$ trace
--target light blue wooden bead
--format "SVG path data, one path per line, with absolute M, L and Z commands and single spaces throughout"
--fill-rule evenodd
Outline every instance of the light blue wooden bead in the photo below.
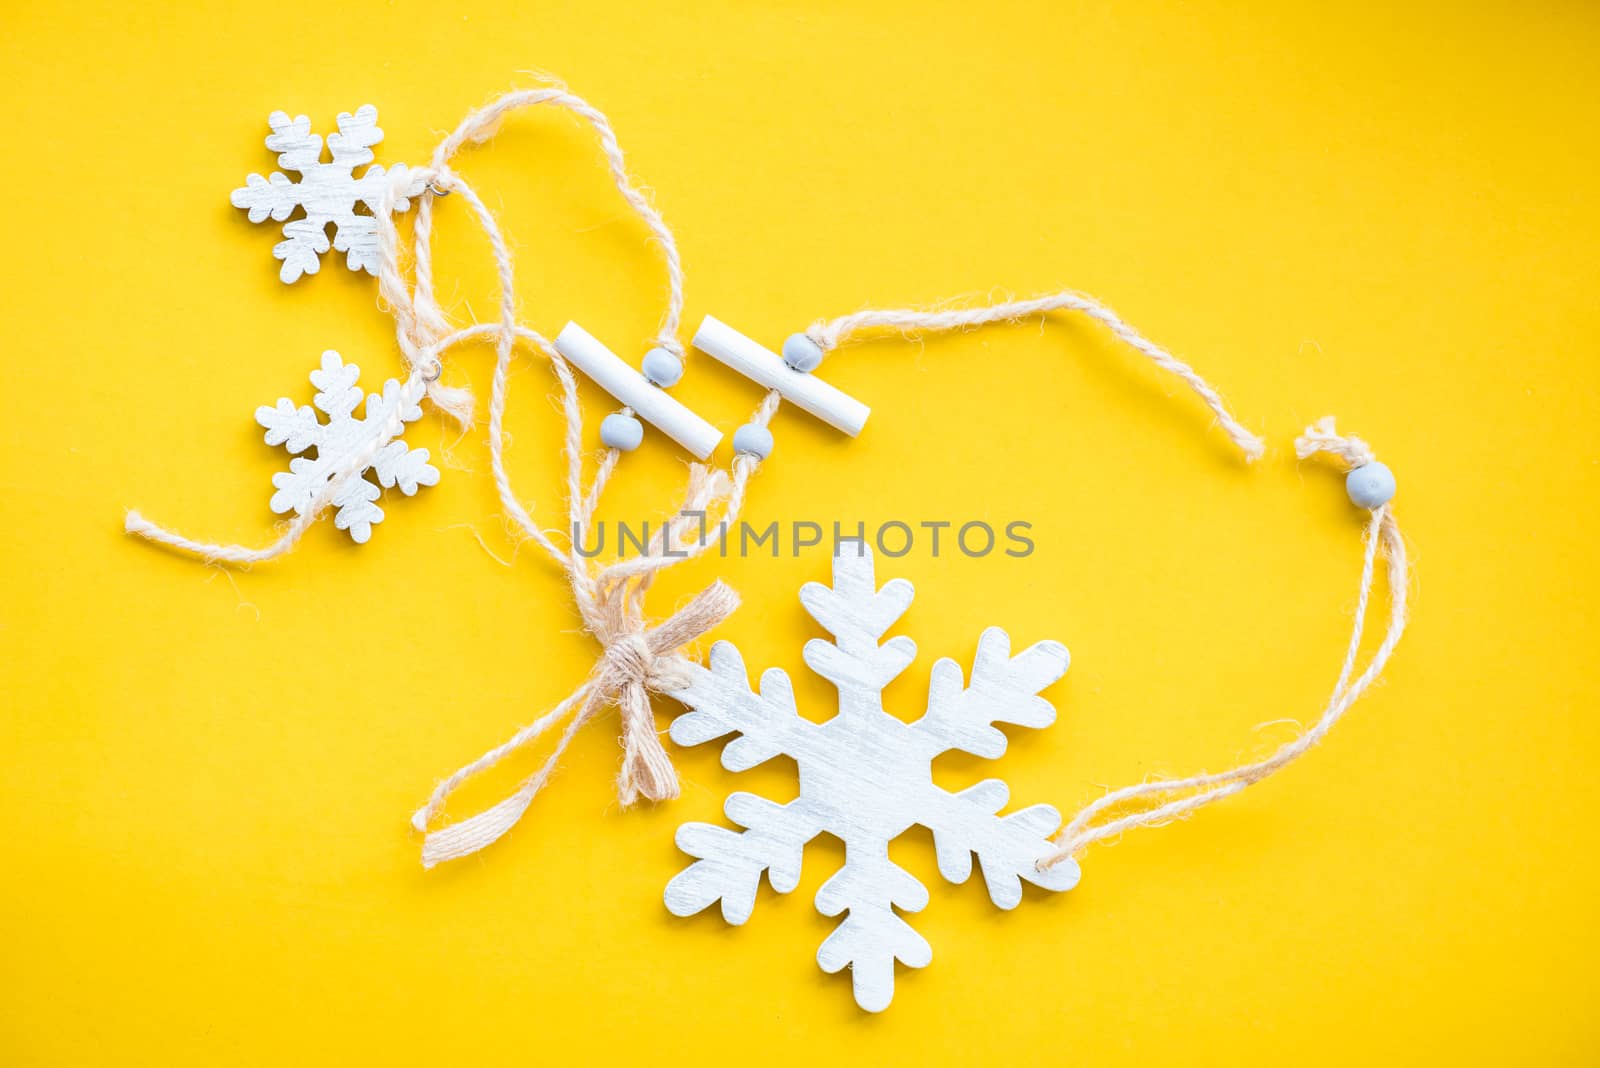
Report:
M 632 451 L 641 444 L 643 436 L 643 427 L 639 420 L 631 416 L 619 412 L 608 415 L 602 420 L 600 431 L 601 442 L 607 447 L 625 451 Z
M 743 425 L 736 430 L 733 437 L 733 448 L 736 453 L 750 454 L 761 460 L 765 460 L 771 453 L 774 443 L 772 433 L 765 427 L 753 423 Z
M 1346 483 L 1347 494 L 1356 505 L 1370 509 L 1376 509 L 1391 500 L 1397 489 L 1396 480 L 1391 470 L 1382 462 L 1372 461 L 1348 472 Z
M 684 369 L 681 359 L 664 348 L 656 347 L 648 351 L 642 361 L 642 370 L 646 378 L 658 387 L 669 388 L 673 386 L 681 379 Z
M 796 371 L 803 373 L 810 373 L 820 366 L 824 355 L 819 346 L 803 333 L 789 335 L 782 347 L 782 356 L 787 365 Z

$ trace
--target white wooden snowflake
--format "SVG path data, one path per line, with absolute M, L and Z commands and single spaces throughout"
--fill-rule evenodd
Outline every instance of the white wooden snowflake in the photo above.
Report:
M 296 406 L 289 398 L 280 398 L 275 406 L 260 406 L 255 413 L 268 445 L 282 445 L 293 455 L 315 450 L 314 455 L 294 455 L 288 472 L 275 473 L 271 481 L 276 489 L 269 505 L 275 513 L 304 512 L 333 483 L 338 484 L 329 502 L 338 509 L 334 523 L 360 544 L 370 539 L 371 527 L 385 516 L 377 504 L 380 488 L 363 476 L 370 469 L 384 488 L 398 487 L 408 496 L 439 481 L 439 471 L 429 463 L 428 449 L 408 447 L 400 438 L 405 425 L 422 417 L 419 402 L 407 398 L 398 379 L 385 381 L 382 393 L 368 396 L 362 417 L 353 415 L 363 398 L 357 365 L 344 363 L 336 351 L 323 352 L 321 367 L 310 374 L 310 381 L 318 390 L 311 406 Z M 317 409 L 329 417 L 326 423 L 319 422 Z
M 742 791 L 729 796 L 724 811 L 743 831 L 702 823 L 683 824 L 675 838 L 682 851 L 698 859 L 670 881 L 663 897 L 674 915 L 689 916 L 719 900 L 726 921 L 742 925 L 751 914 L 763 871 L 776 892 L 789 893 L 798 885 L 804 844 L 823 831 L 834 834 L 846 845 L 845 865 L 818 890 L 815 906 L 826 916 L 849 913 L 818 949 L 818 964 L 830 974 L 851 965 L 855 999 L 866 1011 L 882 1011 L 892 1000 L 896 961 L 919 968 L 931 962 L 931 947 L 894 909 L 919 912 L 929 900 L 924 885 L 888 858 L 888 843 L 916 823 L 932 829 L 940 874 L 957 884 L 969 878 L 975 852 L 994 905 L 1010 910 L 1022 900 L 1021 879 L 1058 892 L 1076 886 L 1080 870 L 1070 859 L 1040 873 L 1035 863 L 1052 850 L 1046 837 L 1061 825 L 1058 811 L 1043 803 L 998 817 L 1009 796 L 1005 783 L 993 778 L 953 794 L 932 783 L 930 761 L 955 749 L 992 759 L 1003 755 L 1008 740 L 995 722 L 1042 729 L 1054 721 L 1054 708 L 1038 694 L 1068 669 L 1068 649 L 1054 641 L 1039 642 L 1012 658 L 1007 632 L 990 627 L 979 640 L 971 681 L 964 685 L 962 667 L 946 657 L 933 665 L 926 713 L 909 724 L 884 711 L 880 691 L 915 659 L 916 643 L 904 636 L 878 641 L 910 606 L 913 586 L 897 578 L 877 591 L 870 549 L 847 544 L 835 555 L 833 587 L 810 582 L 800 593 L 804 607 L 836 640 L 807 642 L 803 659 L 838 690 L 838 715 L 820 724 L 799 716 L 790 679 L 781 669 L 768 669 L 753 692 L 740 653 L 726 641 L 712 646 L 708 668 L 693 665 L 691 684 L 672 695 L 693 709 L 672 723 L 671 739 L 688 747 L 736 733 L 723 750 L 722 763 L 729 771 L 744 771 L 782 753 L 796 759 L 800 796 L 784 805 Z
M 330 249 L 328 227 L 333 226 L 332 248 L 345 253 L 348 268 L 376 273 L 378 244 L 376 221 L 371 214 L 357 214 L 358 204 L 378 212 L 386 184 L 407 168 L 397 163 L 387 175 L 382 165 L 371 165 L 357 178 L 354 169 L 373 162 L 371 147 L 383 140 L 375 106 L 364 105 L 353 114 L 343 113 L 337 117 L 339 132 L 326 138 L 333 162 L 322 161 L 322 138 L 310 131 L 310 119 L 303 115 L 292 119 L 283 111 L 274 112 L 268 119 L 272 134 L 266 138 L 266 147 L 278 153 L 279 170 L 264 178 L 252 172 L 245 187 L 232 191 L 231 204 L 248 210 L 249 221 L 257 224 L 269 218 L 282 223 L 285 240 L 274 247 L 274 256 L 283 261 L 279 276 L 286 284 L 319 270 L 321 255 Z M 409 200 L 397 199 L 394 205 L 396 211 L 408 210 Z M 281 171 L 297 173 L 301 180 L 293 181 Z M 291 219 L 298 208 L 304 214 Z

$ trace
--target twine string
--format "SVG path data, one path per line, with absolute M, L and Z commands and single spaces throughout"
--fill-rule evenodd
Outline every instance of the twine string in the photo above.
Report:
M 604 648 L 589 679 L 541 717 L 441 782 L 425 804 L 412 817 L 413 828 L 424 835 L 422 862 L 425 868 L 473 854 L 490 845 L 516 825 L 549 778 L 575 735 L 611 702 L 617 704 L 621 714 L 625 752 L 618 780 L 619 798 L 626 807 L 638 800 L 663 801 L 679 796 L 676 772 L 655 731 L 649 695 L 683 686 L 685 658 L 678 650 L 720 624 L 739 605 L 736 593 L 718 580 L 665 620 L 646 629 L 626 597 L 608 603 L 605 610 L 612 621 L 594 634 Z M 476 814 L 436 830 L 428 829 L 451 795 L 467 781 L 529 745 L 570 716 L 566 728 L 541 766 L 504 799 Z
M 943 332 L 1017 321 L 1058 311 L 1075 311 L 1107 327 L 1115 337 L 1165 371 L 1181 379 L 1213 413 L 1224 432 L 1250 462 L 1263 456 L 1266 443 L 1234 418 L 1218 391 L 1188 364 L 1151 341 L 1104 304 L 1084 294 L 1066 290 L 1027 299 L 940 309 L 869 309 L 813 324 L 805 333 L 825 353 L 857 335 L 879 329 L 890 329 L 910 337 L 925 332 Z
M 1363 561 L 1352 628 L 1339 674 L 1319 720 L 1267 757 L 1225 771 L 1172 780 L 1152 780 L 1113 790 L 1088 804 L 1055 836 L 1056 849 L 1038 862 L 1041 871 L 1078 855 L 1094 843 L 1117 837 L 1131 829 L 1158 826 L 1187 816 L 1202 807 L 1238 793 L 1287 766 L 1319 743 L 1381 674 L 1397 646 L 1407 624 L 1409 571 L 1405 545 L 1391 506 L 1387 503 L 1371 509 L 1365 530 Z M 1339 435 L 1330 416 L 1311 427 L 1296 442 L 1297 455 L 1304 460 L 1323 453 L 1341 460 L 1346 467 L 1358 467 L 1375 459 L 1371 449 L 1360 438 Z M 1388 619 L 1383 638 L 1360 674 L 1355 676 L 1380 552 L 1385 559 L 1389 592 Z M 1131 804 L 1135 811 L 1105 819 L 1101 817 Z
M 623 754 L 617 789 L 623 804 L 677 796 L 677 777 L 654 729 L 649 696 L 682 681 L 683 649 L 723 621 L 739 602 L 729 587 L 715 581 L 673 614 L 652 627 L 645 618 L 645 595 L 658 574 L 715 544 L 704 520 L 721 505 L 723 527 L 736 520 L 759 461 L 741 455 L 728 472 L 691 464 L 682 505 L 642 555 L 597 568 L 578 551 L 619 461 L 619 450 L 605 449 L 587 488 L 584 483 L 583 421 L 576 375 L 548 338 L 519 321 L 512 251 L 492 211 L 452 164 L 462 149 L 489 141 L 506 117 L 519 109 L 548 106 L 574 113 L 594 131 L 614 184 L 662 249 L 667 275 L 667 307 L 651 343 L 683 358 L 686 350 L 677 338 L 683 307 L 683 271 L 675 237 L 629 173 L 608 117 L 560 85 L 512 92 L 471 113 L 437 146 L 427 167 L 394 169 L 376 210 L 378 301 L 394 318 L 397 345 L 406 371 L 403 399 L 414 405 L 424 398 L 466 428 L 472 427 L 472 394 L 443 382 L 444 357 L 459 344 L 489 340 L 495 349 L 487 435 L 495 493 L 512 524 L 558 566 L 570 588 L 585 630 L 596 639 L 600 649 L 590 677 L 547 713 L 442 781 L 412 822 L 424 835 L 423 858 L 426 865 L 476 852 L 513 827 L 552 773 L 575 733 L 613 703 L 620 709 Z M 545 358 L 557 380 L 563 424 L 564 486 L 571 539 L 565 543 L 541 527 L 514 488 L 507 469 L 504 421 L 512 360 L 522 346 Z M 495 319 L 452 327 L 437 303 L 433 260 L 435 199 L 456 195 L 483 233 L 495 265 L 499 299 Z M 310 506 L 287 523 L 275 540 L 262 547 L 203 542 L 157 525 L 134 511 L 126 516 L 125 529 L 162 546 L 215 563 L 246 565 L 272 560 L 291 550 L 350 478 L 358 478 L 403 426 L 397 413 L 375 428 L 367 441 L 333 472 Z M 439 830 L 428 830 L 449 796 L 467 780 L 528 745 L 562 722 L 567 724 L 549 757 L 514 793 L 483 812 Z M 409 248 L 402 237 L 394 209 L 401 200 L 417 200 Z M 699 537 L 687 536 L 696 517 L 702 521 Z M 770 397 L 758 411 L 772 413 Z
M 548 338 L 518 320 L 511 251 L 493 214 L 450 163 L 464 147 L 490 139 L 508 113 L 545 104 L 573 112 L 593 128 L 617 189 L 663 248 L 668 284 L 668 305 L 653 343 L 682 358 L 683 273 L 675 240 L 662 218 L 629 177 L 614 132 L 604 114 L 560 86 L 512 92 L 473 112 L 436 148 L 428 167 L 395 170 L 377 211 L 379 300 L 394 317 L 397 342 L 406 370 L 401 400 L 270 544 L 260 547 L 197 541 L 129 511 L 125 529 L 158 545 L 211 562 L 245 566 L 274 559 L 291 550 L 350 478 L 361 478 L 380 451 L 403 430 L 402 410 L 424 398 L 466 428 L 472 426 L 472 395 L 442 382 L 445 355 L 462 343 L 492 340 L 495 350 L 487 432 L 494 486 L 506 514 L 563 572 L 584 626 L 600 647 L 590 676 L 550 710 L 441 782 L 411 820 L 423 837 L 424 867 L 476 853 L 513 828 L 547 782 L 576 733 L 614 703 L 620 711 L 623 753 L 617 788 L 623 805 L 677 796 L 677 776 L 654 728 L 650 696 L 682 686 L 686 647 L 722 622 L 737 607 L 737 596 L 720 581 L 711 583 L 676 612 L 651 626 L 645 615 L 646 593 L 663 570 L 703 553 L 739 517 L 760 459 L 739 453 L 728 472 L 691 464 L 682 502 L 641 555 L 596 567 L 579 550 L 619 461 L 619 450 L 605 449 L 587 487 L 584 483 L 583 425 L 576 375 Z M 1389 503 L 1370 509 L 1355 618 L 1344 661 L 1324 711 L 1315 724 L 1269 756 L 1222 772 L 1130 785 L 1091 801 L 1055 836 L 1056 849 L 1038 863 L 1044 869 L 1129 829 L 1164 824 L 1262 781 L 1318 744 L 1383 672 L 1406 626 L 1408 569 L 1405 546 Z M 963 329 L 1061 311 L 1078 312 L 1106 326 L 1116 338 L 1186 384 L 1213 413 L 1225 434 L 1249 462 L 1264 454 L 1264 442 L 1235 419 L 1217 390 L 1189 365 L 1148 339 L 1106 306 L 1080 293 L 1066 291 L 963 308 L 867 310 L 814 324 L 806 333 L 825 352 L 864 332 L 888 328 L 904 334 Z M 546 359 L 560 386 L 569 538 L 566 545 L 539 526 L 511 483 L 505 463 L 504 417 L 511 361 L 521 345 Z M 489 243 L 499 282 L 497 319 L 452 327 L 436 302 L 432 256 L 435 198 L 459 194 Z M 565 724 L 549 756 L 509 796 L 469 818 L 430 831 L 450 796 L 466 782 Z M 1295 445 L 1301 458 L 1326 453 L 1352 469 L 1374 461 L 1372 449 L 1358 438 L 1339 434 L 1330 417 L 1309 428 Z M 1386 564 L 1389 616 L 1382 641 L 1358 674 L 1357 666 L 1380 553 Z M 399 200 L 418 199 L 408 260 L 393 211 Z M 779 407 L 779 393 L 765 395 L 751 421 L 765 427 Z M 720 505 L 720 523 L 707 522 Z
M 513 93 L 466 119 L 436 153 L 433 180 L 464 198 L 489 241 L 500 283 L 500 318 L 496 324 L 476 324 L 449 334 L 402 338 L 401 347 L 426 363 L 452 345 L 491 336 L 496 347 L 488 432 L 493 482 L 507 516 L 562 569 L 585 629 L 601 646 L 591 678 L 546 714 L 445 779 L 413 817 L 413 826 L 424 835 L 423 862 L 427 867 L 479 851 L 513 828 L 547 782 L 576 733 L 612 703 L 620 710 L 623 754 L 617 789 L 622 805 L 677 797 L 678 778 L 654 728 L 649 695 L 682 683 L 683 648 L 723 621 L 739 603 L 731 588 L 715 581 L 672 616 L 653 627 L 646 625 L 644 598 L 656 575 L 715 544 L 706 528 L 692 541 L 684 536 L 694 517 L 703 520 L 722 501 L 724 526 L 736 519 L 757 464 L 749 457 L 736 458 L 732 475 L 700 464 L 691 465 L 683 504 L 665 523 L 645 554 L 594 569 L 580 549 L 621 453 L 606 449 L 587 488 L 583 483 L 583 420 L 575 372 L 549 339 L 516 321 L 513 271 L 509 249 L 496 220 L 473 188 L 445 165 L 462 144 L 482 142 L 512 108 L 548 103 L 574 110 L 595 127 L 619 188 L 665 249 L 669 280 L 668 308 L 654 343 L 681 356 L 683 350 L 675 336 L 682 310 L 682 274 L 674 239 L 657 213 L 628 180 L 614 135 L 603 115 L 561 89 Z M 514 490 L 506 468 L 503 423 L 513 351 L 518 340 L 530 343 L 548 362 L 557 379 L 563 417 L 569 540 L 565 548 L 539 527 Z M 568 723 L 545 762 L 509 796 L 481 813 L 436 830 L 428 830 L 453 792 L 470 779 L 536 741 L 565 718 Z M 392 275 L 386 293 L 403 294 L 398 247 L 388 243 L 392 225 L 381 243 L 381 274 Z M 430 275 L 414 271 L 413 302 Z

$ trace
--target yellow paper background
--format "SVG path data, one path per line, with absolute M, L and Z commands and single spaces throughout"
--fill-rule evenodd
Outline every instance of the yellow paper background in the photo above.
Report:
M 0 807 L 0 1064 L 1021 1063 L 1586 1064 L 1600 1053 L 1594 1004 L 1596 759 L 1597 209 L 1600 10 L 1589 4 L 926 4 L 670 6 L 507 3 L 18 4 L 3 17 L 5 412 L 0 500 Z M 122 537 L 125 506 L 204 537 L 265 542 L 269 478 L 286 456 L 261 444 L 250 413 L 281 395 L 310 399 L 305 376 L 329 346 L 361 365 L 370 390 L 399 367 L 373 283 L 330 255 L 321 274 L 284 288 L 269 253 L 278 228 L 248 225 L 226 194 L 274 162 L 261 143 L 270 110 L 304 113 L 325 133 L 339 111 L 374 102 L 387 135 L 378 160 L 418 162 L 463 113 L 537 69 L 556 72 L 612 116 L 630 161 L 682 241 L 692 324 L 709 311 L 766 341 L 856 307 L 1071 286 L 1100 296 L 1209 375 L 1272 451 L 1246 470 L 1190 395 L 1079 320 L 838 351 L 823 373 L 876 407 L 868 432 L 851 443 L 786 410 L 750 510 L 764 520 L 1030 520 L 1039 550 L 1028 560 L 915 554 L 879 570 L 915 581 L 918 663 L 889 691 L 892 707 L 914 715 L 935 656 L 967 660 L 983 625 L 1066 641 L 1075 656 L 1050 731 L 1015 731 L 1005 760 L 941 763 L 941 782 L 1005 776 L 1015 799 L 1073 810 L 1109 785 L 1223 765 L 1266 750 L 1315 717 L 1336 672 L 1357 581 L 1360 520 L 1327 467 L 1293 462 L 1293 434 L 1326 412 L 1369 439 L 1400 476 L 1399 516 L 1415 552 L 1415 622 L 1382 686 L 1303 764 L 1193 820 L 1092 851 L 1079 889 L 1000 914 L 980 887 L 939 882 L 924 832 L 894 848 L 933 893 L 915 924 L 934 944 L 933 966 L 901 977 L 891 1011 L 868 1018 L 812 958 L 830 925 L 809 903 L 841 851 L 820 843 L 794 896 L 764 893 L 747 927 L 669 917 L 660 904 L 679 820 L 716 818 L 728 790 L 793 791 L 788 769 L 725 774 L 710 748 L 679 754 L 686 796 L 670 809 L 618 812 L 614 720 L 587 730 L 521 829 L 483 856 L 425 875 L 406 818 L 435 781 L 565 694 L 592 662 L 556 575 L 531 546 L 511 558 L 480 431 L 462 440 L 432 414 L 408 436 L 453 460 L 438 488 L 383 504 L 390 516 L 359 551 L 326 523 L 288 560 L 229 575 Z M 571 316 L 633 360 L 662 308 L 661 266 L 573 120 L 525 115 L 461 164 L 513 234 L 526 319 L 552 334 Z M 724 629 L 754 666 L 785 666 L 813 710 L 829 696 L 798 659 L 812 626 L 794 594 L 827 567 L 816 555 L 701 563 L 661 583 L 658 610 L 723 574 L 747 605 Z M 512 389 L 513 475 L 542 518 L 558 527 L 557 421 L 546 368 L 521 360 Z M 493 314 L 489 261 L 459 202 L 441 208 L 440 279 L 452 315 Z M 654 439 L 625 465 L 611 514 L 653 516 L 680 492 L 683 458 Z M 759 393 L 702 357 L 677 395 L 730 430 Z M 486 395 L 490 356 L 463 350 L 448 375 Z M 525 760 L 461 799 L 464 814 L 533 766 Z

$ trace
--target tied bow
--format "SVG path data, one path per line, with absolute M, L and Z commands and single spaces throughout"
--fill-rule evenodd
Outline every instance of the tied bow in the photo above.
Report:
M 600 628 L 596 633 L 605 650 L 591 679 L 591 692 L 578 719 L 589 717 L 612 701 L 619 707 L 622 725 L 623 760 L 618 780 L 618 797 L 625 807 L 642 798 L 655 802 L 679 797 L 677 774 L 656 732 L 649 694 L 680 689 L 688 684 L 688 660 L 678 650 L 701 637 L 730 616 L 740 603 L 737 594 L 719 579 L 656 627 L 645 629 L 636 616 L 629 618 L 627 629 L 615 636 Z
M 624 807 L 643 797 L 654 802 L 678 797 L 678 776 L 655 730 L 649 695 L 686 686 L 690 663 L 680 650 L 721 623 L 739 606 L 739 596 L 719 579 L 654 628 L 644 626 L 637 587 L 620 586 L 585 608 L 585 623 L 604 648 L 589 679 L 564 700 L 506 742 L 441 782 L 426 805 L 413 814 L 413 826 L 425 835 L 421 859 L 425 868 L 474 853 L 499 839 L 516 824 L 555 769 L 556 763 L 575 734 L 612 702 L 618 706 L 622 722 L 623 759 L 617 790 Z M 530 743 L 570 714 L 571 718 L 549 759 L 509 797 L 473 816 L 430 833 L 427 825 L 449 795 L 464 781 Z

